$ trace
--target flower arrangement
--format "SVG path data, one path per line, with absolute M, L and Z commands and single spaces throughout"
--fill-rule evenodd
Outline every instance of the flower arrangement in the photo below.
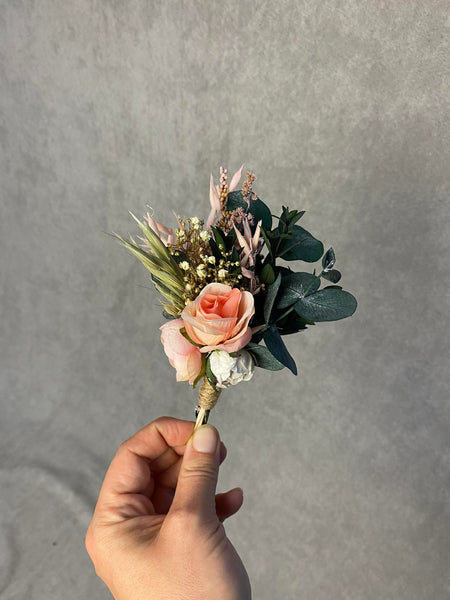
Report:
M 169 228 L 156 221 L 149 212 L 140 220 L 134 216 L 142 234 L 136 241 L 131 235 L 129 241 L 114 232 L 115 237 L 144 264 L 162 298 L 163 314 L 168 321 L 161 328 L 161 340 L 170 364 L 176 369 L 176 381 L 188 381 L 194 388 L 201 381 L 195 428 L 207 422 L 210 411 L 217 401 L 222 389 L 252 378 L 256 367 L 274 371 L 287 368 L 296 375 L 296 365 L 283 340 L 283 336 L 302 331 L 318 322 L 339 320 L 353 315 L 357 305 L 355 298 L 337 285 L 342 275 L 334 267 L 336 259 L 332 247 L 324 253 L 324 245 L 298 224 L 305 212 L 283 207 L 275 227 L 270 209 L 253 191 L 255 176 L 247 171 L 241 190 L 237 189 L 242 176 L 242 167 L 233 176 L 229 183 L 227 170 L 221 167 L 219 184 L 215 185 L 211 174 L 209 198 L 211 211 L 205 223 L 196 216 L 189 218 L 177 217 L 178 228 Z M 277 263 L 278 259 L 311 263 L 321 260 L 321 268 L 316 272 L 294 271 Z

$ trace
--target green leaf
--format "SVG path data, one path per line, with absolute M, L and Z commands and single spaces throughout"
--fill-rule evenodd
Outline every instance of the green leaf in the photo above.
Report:
M 308 326 L 315 325 L 315 323 L 307 320 L 301 317 L 294 311 L 288 315 L 283 319 L 281 321 L 277 321 L 277 325 L 281 336 L 288 335 L 307 329 Z
M 279 289 L 281 282 L 281 274 L 278 275 L 273 284 L 269 286 L 266 297 L 264 307 L 264 320 L 266 324 L 269 323 L 270 317 L 272 310 L 273 305 Z
M 251 213 L 254 219 L 254 223 L 253 227 L 256 227 L 257 223 L 262 219 L 262 227 L 271 231 L 272 225 L 272 218 L 269 207 L 258 198 L 255 200 L 250 200 L 249 205 L 242 195 L 241 191 L 233 191 L 228 194 L 227 199 L 226 210 L 233 211 L 240 207 L 242 208 L 245 213 Z
M 219 229 L 211 226 L 211 230 L 214 236 L 214 239 L 216 243 L 218 248 L 222 254 L 226 252 L 226 247 L 225 242 L 223 238 Z
M 264 228 L 261 227 L 260 233 L 265 243 L 270 256 L 272 258 L 272 262 L 274 260 L 273 249 L 272 251 L 271 243 L 269 239 L 268 235 L 264 229 Z
M 241 191 L 236 190 L 236 191 L 231 192 L 227 195 L 227 199 L 226 210 L 231 211 L 235 210 L 240 207 L 244 209 L 247 213 L 247 203 L 242 194 Z
M 183 327 L 179 330 L 181 334 L 191 345 L 198 347 L 202 347 L 202 345 L 195 342 L 190 338 L 186 331 L 185 327 Z
M 321 275 L 323 278 L 333 283 L 337 283 L 339 282 L 341 278 L 341 274 L 338 270 L 334 269 L 332 269 L 328 271 L 324 271 Z
M 249 343 L 244 349 L 250 352 L 255 361 L 256 366 L 262 368 L 273 371 L 284 369 L 284 365 L 277 360 L 269 350 L 265 347 L 257 344 Z
M 357 305 L 356 299 L 349 293 L 337 287 L 331 286 L 318 291 L 303 298 L 301 298 L 295 303 L 294 308 L 298 315 L 306 319 L 317 322 L 332 321 L 339 320 L 350 316 L 355 312 Z
M 210 384 L 215 388 L 216 384 L 217 384 L 217 380 L 211 369 L 210 362 L 210 354 L 208 354 L 206 362 L 206 368 L 205 370 L 206 376 Z
M 230 259 L 232 263 L 240 262 L 239 255 L 239 253 L 236 248 L 233 248 L 231 253 L 231 257 Z
M 210 238 L 209 243 L 211 250 L 212 253 L 215 257 L 217 261 L 220 261 L 223 257 L 223 255 L 216 242 L 214 238 Z
M 322 259 L 322 265 L 325 272 L 330 271 L 333 267 L 336 261 L 335 253 L 333 249 L 334 248 L 329 248 L 329 249 L 325 254 Z
M 271 264 L 269 263 L 268 263 L 264 265 L 262 269 L 259 277 L 261 282 L 267 284 L 273 284 L 276 278 L 276 275 L 274 270 Z
M 303 211 L 301 211 L 293 210 L 288 213 L 287 218 L 288 222 L 292 225 L 296 223 L 305 213 L 304 209 Z
M 278 247 L 277 256 L 287 261 L 294 260 L 302 260 L 306 262 L 314 262 L 320 259 L 324 250 L 322 242 L 313 237 L 308 231 L 299 226 L 294 225 L 292 229 L 292 236 L 288 239 L 281 240 Z
M 207 364 L 207 359 L 206 355 L 202 353 L 201 356 L 201 368 L 199 373 L 193 383 L 194 390 L 196 386 L 200 380 L 201 379 L 205 376 L 206 372 Z
M 309 273 L 299 272 L 301 273 L 292 273 L 282 278 L 280 295 L 277 304 L 277 309 L 281 309 L 290 306 L 300 298 L 302 298 L 316 291 L 320 286 L 320 278 Z
M 264 332 L 264 341 L 271 354 L 281 363 L 289 369 L 295 375 L 297 375 L 297 370 L 295 362 L 291 355 L 289 353 L 286 347 L 276 326 L 277 325 L 273 325 Z

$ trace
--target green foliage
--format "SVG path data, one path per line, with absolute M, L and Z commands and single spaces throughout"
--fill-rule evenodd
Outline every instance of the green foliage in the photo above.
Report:
M 184 299 L 182 293 L 184 286 L 183 274 L 176 261 L 169 252 L 165 245 L 151 228 L 148 224 L 142 222 L 130 213 L 133 218 L 135 219 L 144 235 L 150 251 L 146 251 L 138 245 L 132 237 L 128 240 L 115 233 L 111 234 L 120 241 L 122 245 L 140 260 L 150 273 L 154 284 L 158 291 L 166 298 L 167 302 L 161 301 L 164 308 L 167 313 L 173 316 L 178 316 L 184 308 Z
M 259 278 L 262 283 L 270 285 L 274 283 L 276 276 L 274 269 L 270 263 L 267 263 L 262 267 Z
M 262 223 L 262 227 L 266 229 L 270 230 L 272 226 L 272 218 L 270 210 L 265 203 L 258 198 L 255 200 L 251 200 L 248 205 L 246 200 L 242 195 L 241 191 L 233 191 L 228 194 L 227 199 L 226 210 L 233 211 L 240 207 L 244 210 L 245 213 L 249 213 L 253 215 L 254 228 L 261 219 Z
M 286 315 L 282 318 L 276 321 L 277 326 L 279 331 L 282 336 L 296 333 L 303 330 L 307 329 L 308 326 L 315 325 L 314 321 L 310 321 L 299 316 L 295 311 L 291 311 L 288 315 Z
M 206 354 L 202 353 L 201 356 L 201 368 L 198 375 L 197 376 L 193 383 L 194 390 L 196 386 L 201 379 L 205 376 L 207 368 L 208 362 L 208 360 Z
M 343 291 L 340 287 L 330 286 L 299 299 L 293 306 L 298 315 L 306 319 L 317 322 L 332 321 L 339 320 L 350 316 L 355 312 L 357 305 L 357 301 L 350 293 Z
M 255 362 L 256 366 L 268 370 L 275 371 L 283 369 L 284 365 L 276 359 L 270 351 L 265 347 L 261 345 L 254 343 L 249 343 L 245 348 L 252 356 Z
M 295 375 L 297 375 L 297 368 L 294 360 L 288 351 L 283 341 L 276 325 L 272 324 L 264 333 L 263 338 L 266 345 L 271 354 L 282 364 L 288 368 Z
M 264 307 L 264 321 L 266 325 L 269 323 L 272 311 L 273 306 L 281 283 L 281 274 L 279 273 L 274 283 L 269 286 L 266 296 Z
M 205 371 L 205 374 L 211 386 L 215 388 L 217 384 L 217 380 L 211 369 L 210 362 L 210 352 L 207 356 Z
M 324 255 L 322 259 L 322 264 L 324 273 L 325 272 L 330 271 L 333 267 L 336 261 L 335 253 L 333 249 L 334 248 L 329 248 L 329 249 Z
M 297 225 L 293 225 L 292 229 L 288 231 L 290 237 L 281 239 L 277 246 L 276 255 L 281 258 L 287 261 L 297 260 L 301 260 L 305 262 L 314 262 L 320 259 L 323 253 L 323 244 L 311 235 L 308 231 Z M 273 232 L 280 235 L 279 228 Z
M 285 308 L 295 303 L 300 298 L 302 298 L 316 291 L 320 286 L 320 278 L 312 274 L 303 272 L 295 273 L 292 272 L 282 278 L 281 288 L 277 305 L 277 309 Z
M 332 270 L 322 272 L 321 276 L 325 279 L 335 284 L 339 282 L 341 278 L 341 274 L 338 270 L 334 269 L 330 269 Z

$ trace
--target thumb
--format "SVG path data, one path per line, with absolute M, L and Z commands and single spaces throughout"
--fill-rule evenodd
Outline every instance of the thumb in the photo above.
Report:
M 169 514 L 178 511 L 188 513 L 191 517 L 195 515 L 200 523 L 217 519 L 215 503 L 215 493 L 218 476 L 220 457 L 219 435 L 217 430 L 210 425 L 205 425 L 198 428 L 187 442 L 179 474 L 175 493 Z

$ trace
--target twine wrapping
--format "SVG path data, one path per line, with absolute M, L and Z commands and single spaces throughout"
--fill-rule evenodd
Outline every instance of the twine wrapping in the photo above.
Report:
M 198 413 L 195 426 L 194 431 L 203 424 L 207 422 L 209 412 L 216 404 L 222 390 L 214 388 L 205 376 L 199 391 L 198 402 L 200 409 Z

